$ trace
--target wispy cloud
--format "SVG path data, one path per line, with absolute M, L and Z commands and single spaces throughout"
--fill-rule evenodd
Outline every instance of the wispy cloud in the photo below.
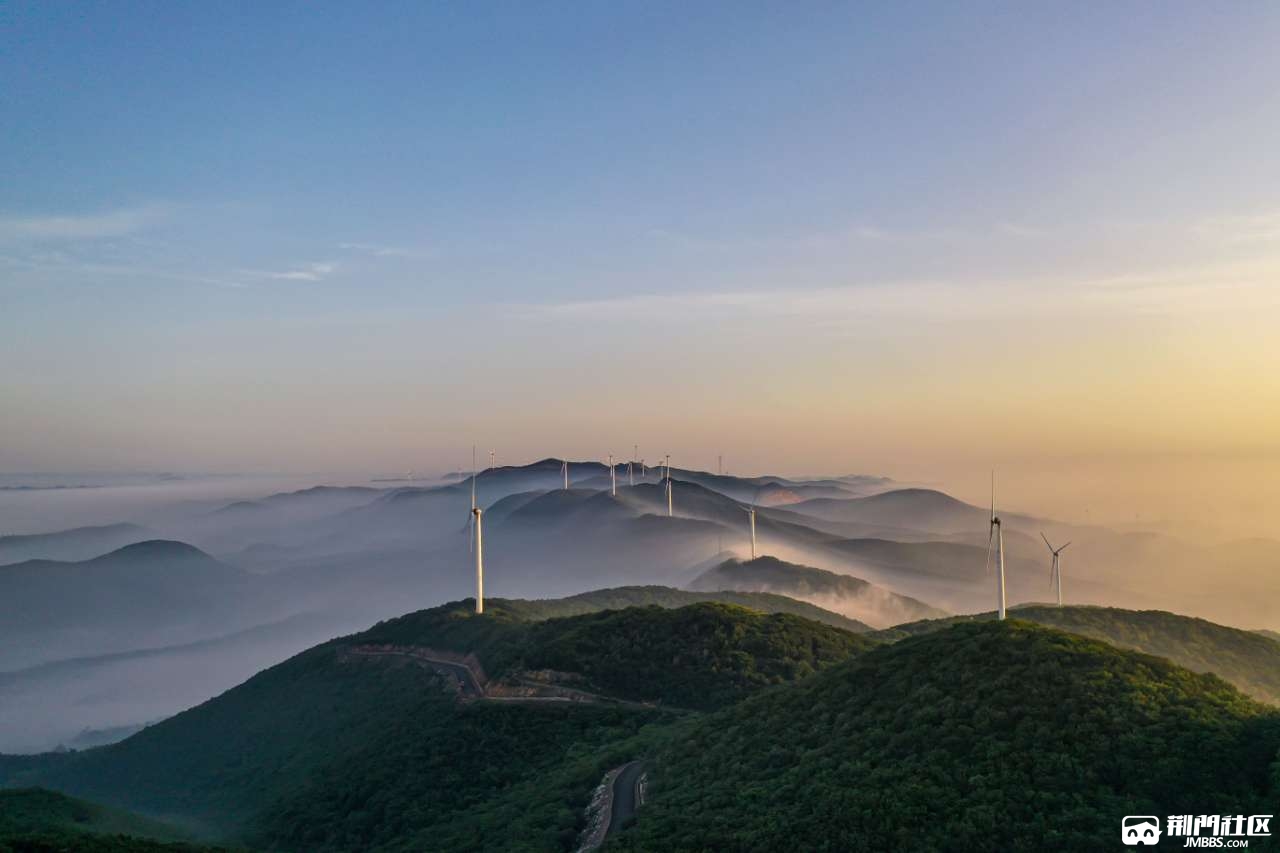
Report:
M 807 250 L 844 247 L 861 243 L 883 243 L 937 235 L 924 233 L 916 234 L 903 233 L 865 224 L 856 224 L 832 229 L 798 234 L 761 237 L 730 237 L 720 238 L 686 233 L 663 228 L 652 229 L 648 232 L 649 238 L 671 245 L 691 250 L 734 252 L 769 250 Z
M 92 214 L 79 215 L 27 216 L 0 216 L 0 239 L 8 241 L 22 240 L 28 241 L 88 240 L 127 236 L 149 228 L 162 221 L 169 215 L 171 207 L 159 204 L 132 208 L 124 208 Z
M 240 274 L 256 278 L 286 281 L 303 281 L 314 282 L 319 281 L 329 276 L 338 270 L 339 266 L 336 262 L 327 261 L 325 262 L 315 262 L 296 266 L 289 269 L 276 271 L 266 270 L 241 270 Z
M 539 304 L 507 304 L 508 312 L 531 320 L 689 320 L 714 323 L 733 315 L 773 319 L 792 319 L 820 325 L 844 325 L 861 320 L 894 317 L 921 320 L 965 320 L 981 317 L 1035 318 L 1068 313 L 1089 316 L 1102 304 L 1109 310 L 1136 315 L 1191 314 L 1207 311 L 1280 310 L 1280 290 L 1275 287 L 1280 265 L 1253 263 L 1130 272 L 1106 277 L 1045 277 L 1036 279 L 926 280 L 840 286 L 738 291 L 693 291 L 622 295 L 610 298 Z
M 56 253 L 50 253 L 41 256 L 27 257 L 0 256 L 0 263 L 11 268 L 29 272 L 52 274 L 58 276 L 90 277 L 95 278 L 104 277 L 134 279 L 148 279 L 231 288 L 246 288 L 245 282 L 219 276 L 185 272 L 142 265 L 104 263 L 78 260 Z
M 393 257 L 398 258 L 426 258 L 435 256 L 435 252 L 429 249 L 400 247 L 360 242 L 344 242 L 338 244 L 338 248 L 345 251 L 355 252 L 383 258 Z
M 1245 215 L 1220 216 L 1205 219 L 1196 224 L 1193 230 L 1200 236 L 1222 242 L 1239 244 L 1248 243 L 1280 242 L 1280 210 L 1265 213 Z

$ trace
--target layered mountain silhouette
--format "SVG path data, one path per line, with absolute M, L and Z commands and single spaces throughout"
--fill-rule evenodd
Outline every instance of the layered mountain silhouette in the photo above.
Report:
M 133 543 L 155 538 L 154 533 L 138 525 L 121 523 L 108 525 L 76 528 L 44 534 L 16 535 L 0 536 L 0 564 L 14 563 L 34 559 L 68 561 L 86 560 Z
M 880 627 L 922 619 L 944 617 L 945 612 L 912 598 L 898 594 L 855 577 L 786 562 L 772 557 L 759 557 L 748 561 L 728 560 L 701 573 L 689 586 L 696 590 L 732 590 L 775 593 L 806 601 Z
M 227 632 L 227 625 L 244 621 L 237 614 L 246 605 L 247 575 L 191 546 L 174 541 L 152 540 L 129 545 L 102 556 L 79 562 L 32 560 L 0 567 L 0 620 L 6 641 L 0 645 L 0 668 L 12 669 L 81 654 L 88 649 L 105 652 L 147 647 Z

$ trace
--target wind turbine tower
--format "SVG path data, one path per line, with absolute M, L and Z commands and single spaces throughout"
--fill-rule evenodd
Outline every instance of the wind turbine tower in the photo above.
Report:
M 994 476 L 993 472 L 992 477 L 992 494 L 987 565 L 989 572 L 993 544 L 995 548 L 997 562 L 996 583 L 998 619 L 1002 620 L 1006 619 L 1006 592 L 1002 529 L 1001 521 L 996 512 L 995 505 Z
M 616 497 L 616 469 L 614 465 L 612 453 L 608 456 L 611 481 L 611 496 Z
M 496 451 L 492 449 L 489 452 L 489 467 L 491 470 L 495 467 L 495 463 Z
M 569 464 L 567 460 L 562 461 L 563 488 L 568 491 L 569 487 Z
M 473 507 L 471 512 L 474 523 L 475 576 L 476 582 L 476 614 L 483 614 L 483 543 L 482 510 L 478 507 Z
M 1070 541 L 1056 549 L 1051 544 L 1042 531 L 1042 538 L 1045 542 L 1052 556 L 1050 580 L 1051 587 L 1056 587 L 1057 607 L 1063 607 L 1063 601 L 1060 562 L 1060 555 L 1071 543 Z
M 673 493 L 672 481 L 670 476 L 669 455 L 668 453 L 664 466 L 666 473 L 665 479 L 666 489 L 666 494 L 668 517 L 673 516 Z
M 473 463 L 471 481 L 471 507 L 469 517 L 471 528 L 469 540 L 469 545 L 474 552 L 475 558 L 476 586 L 476 614 L 483 614 L 483 573 L 482 510 L 477 506 L 476 495 L 476 469 L 475 448 L 473 445 Z
M 753 560 L 757 557 L 756 536 L 756 508 L 754 504 L 748 508 L 743 509 L 748 513 L 750 530 L 751 552 L 751 559 Z

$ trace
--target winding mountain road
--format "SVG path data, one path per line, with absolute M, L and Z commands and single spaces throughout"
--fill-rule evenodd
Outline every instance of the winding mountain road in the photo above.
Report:
M 622 830 L 625 822 L 634 816 L 642 801 L 640 782 L 643 775 L 643 761 L 633 761 L 620 768 L 614 780 L 611 811 L 607 835 L 613 835 Z

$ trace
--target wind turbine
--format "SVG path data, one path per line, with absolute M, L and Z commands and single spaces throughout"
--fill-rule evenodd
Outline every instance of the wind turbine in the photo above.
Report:
M 482 510 L 478 507 L 472 507 L 471 514 L 474 524 L 474 542 L 476 589 L 476 605 L 475 610 L 476 614 L 483 614 L 483 545 Z
M 629 486 L 634 487 L 634 461 L 629 461 L 627 465 L 627 470 L 628 480 Z
M 474 550 L 475 560 L 476 584 L 476 614 L 483 614 L 483 554 L 482 531 L 482 510 L 477 506 L 476 497 L 476 451 L 473 445 L 473 467 L 471 479 L 471 507 L 469 517 L 471 529 L 469 539 L 469 549 Z
M 997 564 L 996 580 L 997 584 L 998 619 L 1002 620 L 1006 619 L 1006 595 L 1004 558 L 1001 520 L 996 514 L 995 506 L 994 471 L 992 477 L 992 493 L 988 551 L 987 556 L 987 571 L 989 572 L 993 544 L 996 544 Z
M 756 557 L 756 508 L 753 503 L 750 507 L 742 507 L 748 514 L 750 527 L 751 547 L 751 558 L 753 561 Z
M 563 489 L 568 490 L 569 488 L 569 474 L 568 470 L 569 464 L 567 460 L 562 461 Z
M 1062 608 L 1063 604 L 1060 562 L 1060 553 L 1066 549 L 1071 543 L 1070 541 L 1056 549 L 1051 544 L 1042 531 L 1042 538 L 1045 542 L 1052 556 L 1052 561 L 1050 579 L 1050 583 L 1051 587 L 1056 586 L 1057 606 Z
M 667 454 L 664 468 L 666 472 L 665 481 L 665 487 L 668 513 L 668 517 L 673 516 L 673 490 L 672 481 L 670 475 L 669 454 Z
M 616 497 L 616 470 L 613 461 L 613 457 L 610 453 L 608 457 L 611 480 L 611 496 Z
M 492 449 L 489 452 L 489 468 L 492 469 L 495 467 L 495 459 L 496 451 Z

